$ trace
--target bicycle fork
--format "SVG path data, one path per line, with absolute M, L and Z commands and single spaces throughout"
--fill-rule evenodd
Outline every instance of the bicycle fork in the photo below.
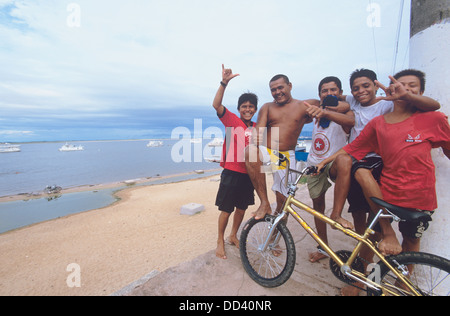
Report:
M 272 223 L 267 237 L 265 242 L 261 245 L 259 246 L 258 250 L 261 252 L 265 252 L 270 245 L 270 244 L 277 245 L 280 239 L 280 234 L 279 232 L 274 240 L 273 237 L 278 225 L 283 219 L 286 215 L 285 213 L 280 213 L 282 214 L 278 215 Z

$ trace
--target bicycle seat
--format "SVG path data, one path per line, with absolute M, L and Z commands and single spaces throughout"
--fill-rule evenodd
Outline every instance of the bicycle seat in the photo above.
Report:
M 425 213 L 418 211 L 417 209 L 405 208 L 388 203 L 380 199 L 371 196 L 371 200 L 378 205 L 387 209 L 392 213 L 397 216 L 402 220 L 407 221 L 432 221 L 432 220 L 431 216 Z

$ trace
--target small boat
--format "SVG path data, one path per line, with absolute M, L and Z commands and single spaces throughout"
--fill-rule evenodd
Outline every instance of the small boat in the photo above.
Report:
M 190 143 L 195 144 L 202 143 L 202 139 L 200 138 L 192 138 L 190 141 Z
M 59 148 L 60 153 L 61 152 L 78 151 L 83 151 L 84 149 L 84 147 L 80 145 L 76 146 L 75 145 L 66 143 L 66 144 Z
M 213 163 L 220 163 L 221 161 L 221 156 L 214 156 L 210 157 L 206 157 L 204 158 L 206 162 Z
M 148 142 L 147 147 L 162 147 L 164 145 L 163 141 L 149 141 L 149 144 Z
M 299 143 L 298 141 L 296 148 L 295 147 L 295 152 L 296 160 L 299 161 L 307 161 L 309 154 L 307 151 L 307 147 L 305 141 L 300 141 Z
M 7 143 L 3 143 L 5 144 L 0 144 L 0 153 L 11 153 L 20 152 L 21 150 L 20 145 L 14 145 Z
M 215 139 L 211 141 L 208 145 L 210 147 L 219 147 L 223 146 L 224 140 L 219 138 L 215 138 Z

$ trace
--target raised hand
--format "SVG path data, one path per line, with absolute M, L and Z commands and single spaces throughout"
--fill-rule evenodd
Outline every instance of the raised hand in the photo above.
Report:
M 386 93 L 386 97 L 378 97 L 377 100 L 383 100 L 394 101 L 404 99 L 408 94 L 409 93 L 405 86 L 393 77 L 389 76 L 390 80 L 391 78 L 391 83 L 389 87 L 387 87 L 382 84 L 378 81 L 374 81 L 376 82 L 374 83 Z
M 231 69 L 226 69 L 224 65 L 222 63 L 222 82 L 226 84 L 227 84 L 234 78 L 241 75 L 238 74 L 233 74 L 233 73 Z

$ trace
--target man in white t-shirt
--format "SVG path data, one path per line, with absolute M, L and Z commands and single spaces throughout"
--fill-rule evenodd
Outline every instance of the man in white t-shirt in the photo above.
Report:
M 332 155 L 342 148 L 347 145 L 348 135 L 355 122 L 354 114 L 351 110 L 346 113 L 339 113 L 335 110 L 339 103 L 338 99 L 342 94 L 342 84 L 339 78 L 335 77 L 326 77 L 319 84 L 319 89 L 320 107 L 310 106 L 307 113 L 315 119 L 314 128 L 312 138 L 312 145 L 308 159 L 308 165 L 316 165 Z M 308 187 L 310 196 L 313 201 L 313 208 L 324 215 L 325 209 L 325 196 L 328 189 L 332 186 L 328 180 L 329 179 L 336 183 L 335 188 L 333 211 L 331 215 L 332 219 L 340 223 L 345 227 L 353 229 L 353 225 L 341 217 L 342 210 L 344 206 L 350 183 L 350 162 L 349 164 L 350 157 L 339 156 L 339 158 L 328 164 L 322 173 L 312 176 L 308 178 Z M 315 223 L 318 234 L 323 241 L 328 243 L 327 230 L 327 224 L 315 218 Z M 310 254 L 309 257 L 311 262 L 316 262 L 327 257 L 319 245 L 318 251 Z

